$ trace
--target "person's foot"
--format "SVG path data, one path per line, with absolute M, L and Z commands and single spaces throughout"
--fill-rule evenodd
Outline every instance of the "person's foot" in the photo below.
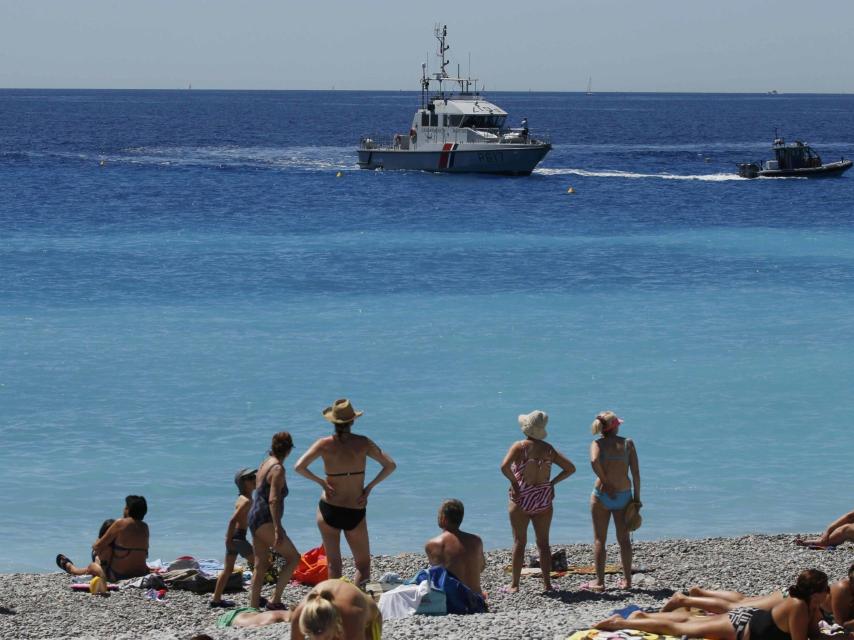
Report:
M 633 587 L 632 586 L 630 581 L 624 578 L 619 581 L 618 586 L 619 590 L 629 590 Z
M 517 593 L 519 591 L 519 587 L 517 586 L 509 585 L 505 585 L 500 588 L 501 593 L 513 594 Z
M 579 587 L 580 589 L 589 591 L 597 593 L 601 593 L 605 591 L 605 586 L 594 581 L 587 582 L 583 582 Z
M 661 609 L 661 612 L 666 612 L 673 611 L 684 606 L 685 595 L 681 592 L 677 592 L 667 601 Z
M 594 628 L 602 630 L 606 630 L 615 631 L 624 628 L 626 622 L 625 619 L 618 615 L 614 615 L 595 624 Z
M 269 602 L 265 604 L 266 611 L 288 610 L 288 606 L 281 602 Z
M 221 600 L 215 601 L 213 600 L 209 601 L 209 608 L 233 608 L 236 603 L 230 600 Z
M 690 596 L 699 597 L 703 595 L 703 589 L 699 587 L 691 587 L 688 592 L 689 597 Z
M 55 560 L 58 567 L 67 573 L 71 573 L 69 569 L 69 565 L 73 565 L 69 558 L 62 554 L 58 554 Z

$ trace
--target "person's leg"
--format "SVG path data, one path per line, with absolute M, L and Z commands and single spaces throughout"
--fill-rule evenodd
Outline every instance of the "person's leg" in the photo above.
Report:
M 735 631 L 727 615 L 713 615 L 715 616 L 695 617 L 687 621 L 674 620 L 666 616 L 635 617 L 630 619 L 626 619 L 619 616 L 613 616 L 594 625 L 598 629 L 606 630 L 635 629 L 640 631 L 677 636 L 686 636 L 692 638 L 706 638 L 714 640 L 736 640 Z
M 228 581 L 232 573 L 237 555 L 235 554 L 227 553 L 224 562 L 224 567 L 217 579 L 214 592 L 211 599 L 211 604 L 214 605 L 223 603 L 222 596 L 225 590 Z
M 695 616 L 686 611 L 658 612 L 633 611 L 628 617 L 628 619 L 633 620 L 640 618 L 647 619 L 655 619 L 660 620 L 667 619 L 672 621 L 681 622 L 688 621 L 695 617 Z
M 299 553 L 288 536 L 285 534 L 283 540 L 275 547 L 275 551 L 284 559 L 285 565 L 279 569 L 277 582 L 274 591 L 272 603 L 276 604 L 281 604 L 281 599 L 285 586 L 289 583 L 291 576 L 299 563 L 300 557 Z
M 93 562 L 84 567 L 76 567 L 71 561 L 66 558 L 67 562 L 64 563 L 61 568 L 71 575 L 80 576 L 87 575 L 91 575 L 94 577 L 100 577 L 106 581 L 107 577 L 103 568 L 98 562 Z
M 688 592 L 689 596 L 706 597 L 710 597 L 728 601 L 732 603 L 740 602 L 745 599 L 745 595 L 737 591 L 711 590 L 704 589 L 698 586 L 690 588 Z
M 608 527 L 611 515 L 611 512 L 604 507 L 594 496 L 591 496 L 591 513 L 594 536 L 594 564 L 596 572 L 596 584 L 592 588 L 595 590 L 604 590 L 605 582 L 604 574 L 606 555 L 605 543 L 606 545 Z
M 832 546 L 836 546 L 840 545 L 846 541 L 854 541 L 854 524 L 845 524 L 847 525 L 840 526 L 832 530 L 826 537 L 826 541 L 824 544 Z
M 327 525 L 318 509 L 316 517 L 317 526 L 321 535 L 322 542 L 327 558 L 329 579 L 336 579 L 342 577 L 342 560 L 340 546 L 340 530 Z
M 660 612 L 669 612 L 679 608 L 692 608 L 701 609 L 709 613 L 719 614 L 727 612 L 733 608 L 740 606 L 740 601 L 734 602 L 724 598 L 712 595 L 695 596 L 677 592 L 665 603 Z
M 628 589 L 632 587 L 632 548 L 630 534 L 625 522 L 625 509 L 613 512 L 617 540 L 619 544 L 622 568 L 624 576 L 623 580 L 622 587 Z
M 371 560 L 369 535 L 367 525 L 367 519 L 365 516 L 354 529 L 343 532 L 353 556 L 355 568 L 354 584 L 361 588 L 365 582 L 370 580 Z
M 545 590 L 548 591 L 552 589 L 550 577 L 551 569 L 551 556 L 549 540 L 549 533 L 554 509 L 550 506 L 548 510 L 530 517 L 534 530 L 539 554 L 542 576 Z
M 514 539 L 512 554 L 512 573 L 511 584 L 507 590 L 512 593 L 518 592 L 524 556 L 525 548 L 527 541 L 527 530 L 530 519 L 519 506 L 511 502 L 509 508 L 509 517 Z
M 256 561 L 251 583 L 249 606 L 255 608 L 259 608 L 261 593 L 266 574 L 270 566 L 270 550 L 274 544 L 273 528 L 272 523 L 265 523 L 254 532 L 252 537 L 253 549 Z

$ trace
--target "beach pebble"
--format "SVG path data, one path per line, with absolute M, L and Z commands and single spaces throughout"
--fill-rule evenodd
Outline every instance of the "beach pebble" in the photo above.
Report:
M 642 606 L 659 606 L 676 590 L 684 590 L 694 585 L 734 590 L 753 595 L 788 587 L 802 568 L 824 569 L 833 580 L 843 577 L 852 560 L 854 546 L 848 544 L 833 551 L 813 551 L 793 545 L 793 535 L 751 536 L 736 538 L 716 538 L 697 540 L 669 540 L 635 543 L 634 564 L 648 571 L 634 575 L 635 589 L 628 591 L 615 589 L 621 575 L 607 575 L 608 593 L 598 595 L 578 588 L 591 576 L 569 575 L 552 581 L 558 591 L 543 595 L 539 578 L 523 578 L 518 594 L 505 594 L 499 589 L 510 582 L 503 568 L 510 563 L 510 550 L 488 551 L 482 587 L 489 593 L 490 613 L 470 616 L 412 617 L 385 623 L 383 639 L 438 638 L 552 640 L 566 637 L 575 629 L 587 627 L 616 609 L 632 603 Z M 112 593 L 108 598 L 70 591 L 68 574 L 6 574 L 0 582 L 0 638 L 47 638 L 188 640 L 196 633 L 206 633 L 218 640 L 289 638 L 289 624 L 279 624 L 257 629 L 215 629 L 215 621 L 222 611 L 208 608 L 209 595 L 198 595 L 183 591 L 169 591 L 161 602 L 146 599 L 144 590 L 130 589 Z M 377 578 L 387 571 L 409 578 L 427 565 L 422 553 L 373 557 L 372 573 Z M 553 545 L 552 550 L 565 549 L 570 564 L 592 563 L 591 545 Z M 308 591 L 307 587 L 287 587 L 284 600 L 295 605 Z M 608 563 L 619 563 L 618 546 L 608 545 Z M 248 593 L 228 595 L 241 606 L 246 606 Z M 352 575 L 352 561 L 345 561 L 345 574 Z

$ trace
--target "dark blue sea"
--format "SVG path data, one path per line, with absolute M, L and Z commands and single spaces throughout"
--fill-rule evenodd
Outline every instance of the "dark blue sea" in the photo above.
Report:
M 555 148 L 530 178 L 361 171 L 354 149 L 361 134 L 405 132 L 419 100 L 417 93 L 378 92 L 55 91 L 2 90 L 0 99 L 0 572 L 51 570 L 56 552 L 85 560 L 102 519 L 119 516 L 125 494 L 142 493 L 150 502 L 151 558 L 218 557 L 234 497 L 233 472 L 261 461 L 274 431 L 291 430 L 298 454 L 330 429 L 319 412 L 342 395 L 365 412 L 356 429 L 376 440 L 398 463 L 398 471 L 372 493 L 368 516 L 374 553 L 416 551 L 436 530 L 435 509 L 445 497 L 460 497 L 466 504 L 465 528 L 482 534 L 488 547 L 508 547 L 507 484 L 497 469 L 508 446 L 520 436 L 516 415 L 540 408 L 550 413 L 549 440 L 578 464 L 578 473 L 558 487 L 552 541 L 559 543 L 590 541 L 590 423 L 598 410 L 615 409 L 639 449 L 645 522 L 638 539 L 817 530 L 851 506 L 854 394 L 854 173 L 830 180 L 741 180 L 735 163 L 767 158 L 774 133 L 807 140 L 828 160 L 854 156 L 854 96 L 494 93 L 489 98 L 552 139 Z M 284 525 L 302 551 L 319 543 L 314 521 L 319 487 L 290 472 Z

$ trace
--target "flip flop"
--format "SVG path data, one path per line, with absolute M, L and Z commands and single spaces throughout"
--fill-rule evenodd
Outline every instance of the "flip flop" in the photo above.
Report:
M 499 588 L 499 592 L 507 594 L 514 595 L 519 592 L 517 591 L 512 591 L 510 586 L 504 585 Z
M 268 602 L 265 606 L 266 611 L 270 611 L 287 610 L 288 606 L 283 603 Z
M 589 582 L 584 582 L 579 585 L 579 589 L 589 591 L 595 593 L 603 593 L 606 587 L 597 585 L 594 581 L 587 581 Z
M 623 590 L 629 590 L 632 588 L 625 579 L 621 579 L 618 584 L 618 589 Z
M 68 557 L 62 554 L 58 554 L 56 557 L 56 563 L 58 567 L 67 573 L 71 573 L 67 568 L 68 564 L 73 564 Z

